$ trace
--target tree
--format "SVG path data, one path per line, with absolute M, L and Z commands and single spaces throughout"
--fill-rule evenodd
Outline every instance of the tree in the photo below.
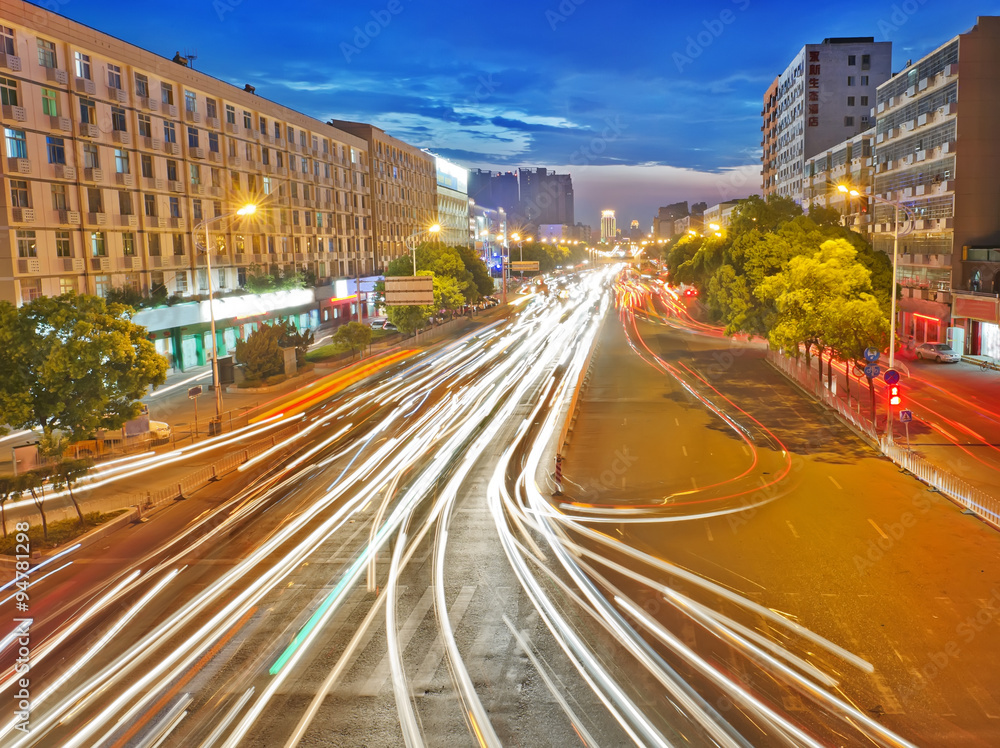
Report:
M 43 528 L 43 536 L 47 541 L 47 520 L 44 509 L 44 483 L 52 471 L 48 468 L 38 468 L 18 475 L 15 479 L 15 495 L 22 496 L 25 492 L 29 493 L 41 517 Z
M 310 347 L 314 341 L 314 333 L 309 329 L 300 330 L 290 323 L 283 328 L 283 333 L 279 342 L 279 346 L 283 348 L 294 347 L 296 351 L 296 359 L 297 367 L 303 367 L 306 363 L 306 355 Z
M 477 294 L 475 298 L 470 298 L 469 301 L 477 301 L 480 297 L 492 294 L 494 287 L 494 283 L 489 273 L 489 269 L 475 250 L 467 246 L 456 248 L 465 267 L 472 276 L 473 281 Z
M 17 478 L 13 475 L 6 474 L 0 476 L 0 527 L 2 527 L 3 537 L 7 537 L 5 510 L 5 505 L 7 501 L 18 493 Z
M 882 352 L 889 344 L 890 324 L 879 301 L 870 293 L 861 293 L 859 297 L 840 304 L 831 305 L 829 310 L 828 333 L 828 343 L 835 352 L 838 358 L 847 364 L 849 377 L 851 367 L 862 368 L 868 363 L 864 358 L 864 353 L 867 348 L 872 347 Z M 866 375 L 870 393 L 871 417 L 874 426 L 875 420 L 875 390 L 873 378 Z
M 244 288 L 251 293 L 258 294 L 268 293 L 274 291 L 276 287 L 276 279 L 266 269 L 255 263 L 248 267 L 244 284 Z
M 285 334 L 285 329 L 279 326 L 266 323 L 261 323 L 257 330 L 250 334 L 245 341 L 237 341 L 235 356 L 237 363 L 244 365 L 245 378 L 255 382 L 283 372 L 283 356 L 279 346 L 279 342 Z
M 89 471 L 94 464 L 88 459 L 65 459 L 56 464 L 52 469 L 51 480 L 54 488 L 58 489 L 65 486 L 77 512 L 80 524 L 84 524 L 83 514 L 73 492 L 73 485 Z
M 353 356 L 354 352 L 363 350 L 370 343 L 372 334 L 371 328 L 366 325 L 356 322 L 350 322 L 339 327 L 333 337 L 334 343 L 338 344 L 346 350 L 350 350 Z
M 410 335 L 422 327 L 433 312 L 433 307 L 423 306 L 389 306 L 386 310 L 387 317 L 403 335 Z
M 100 297 L 70 294 L 58 297 L 39 297 L 16 309 L 6 302 L 0 302 L 0 343 L 5 354 L 0 359 L 0 422 L 19 429 L 41 427 L 45 435 L 59 429 L 77 439 L 89 436 L 99 428 L 115 429 L 140 413 L 140 400 L 151 386 L 156 387 L 165 381 L 167 361 L 157 353 L 144 328 L 131 322 L 133 309 L 117 304 L 108 304 Z

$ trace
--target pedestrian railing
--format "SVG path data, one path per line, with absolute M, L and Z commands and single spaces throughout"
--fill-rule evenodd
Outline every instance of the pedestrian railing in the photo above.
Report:
M 900 446 L 888 434 L 878 435 L 871 421 L 860 414 L 860 402 L 857 413 L 843 400 L 819 382 L 817 372 L 803 365 L 800 361 L 769 350 L 766 358 L 772 365 L 806 392 L 837 413 L 863 435 L 887 457 L 896 464 L 947 497 L 995 526 L 1000 528 L 1000 500 L 964 480 Z

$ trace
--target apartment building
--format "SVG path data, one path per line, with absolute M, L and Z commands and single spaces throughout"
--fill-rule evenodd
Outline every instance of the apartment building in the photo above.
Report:
M 370 159 L 370 181 L 375 204 L 374 227 L 373 234 L 377 267 L 383 269 L 391 260 L 409 252 L 405 241 L 414 233 L 425 230 L 437 220 L 436 166 L 434 156 L 386 133 L 374 125 L 341 120 L 331 120 L 332 125 L 354 135 L 366 143 Z
M 251 221 L 222 220 L 211 224 L 213 279 L 218 290 L 237 288 L 251 265 L 286 271 L 308 270 L 318 278 L 330 278 L 373 267 L 367 144 L 359 138 L 269 101 L 184 66 L 23 2 L 5 2 L 0 23 L 4 54 L 0 56 L 0 85 L 6 156 L 3 162 L 4 193 L 9 196 L 0 233 L 0 298 L 18 303 L 41 294 L 54 295 L 70 291 L 101 294 L 118 285 L 148 293 L 162 287 L 181 298 L 208 291 L 203 233 L 193 229 L 203 221 L 228 214 L 250 200 L 261 208 Z
M 868 193 L 873 185 L 874 171 L 874 150 L 877 128 L 871 128 L 806 160 L 802 205 L 807 211 L 816 206 L 835 209 L 841 214 L 843 224 L 855 231 L 867 235 L 871 227 L 871 213 L 867 196 L 854 197 L 839 190 L 838 185 L 847 185 L 861 193 Z
M 959 351 L 1000 357 L 1000 212 L 1000 126 L 1000 17 L 980 17 L 970 30 L 950 40 L 882 84 L 877 91 L 874 194 L 885 200 L 901 201 L 913 218 L 901 226 L 898 279 L 903 288 L 898 326 L 904 337 L 913 336 L 917 342 L 949 340 Z M 891 254 L 894 237 L 894 205 L 875 201 L 872 242 L 875 247 Z
M 440 157 L 435 157 L 436 176 L 437 222 L 440 226 L 439 240 L 449 246 L 469 246 L 470 242 L 469 232 L 470 223 L 468 187 L 468 170 Z
M 878 86 L 889 78 L 891 73 L 891 42 L 874 42 L 874 37 L 826 38 L 822 44 L 805 45 L 778 78 L 766 90 L 762 112 L 762 190 L 765 197 L 772 194 L 789 197 L 801 203 L 803 198 L 805 160 L 871 127 L 871 111 Z

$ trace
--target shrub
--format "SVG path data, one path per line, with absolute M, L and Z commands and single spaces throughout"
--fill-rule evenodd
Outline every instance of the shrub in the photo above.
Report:
M 54 548 L 66 543 L 127 511 L 126 508 L 108 513 L 94 512 L 85 514 L 83 525 L 75 517 L 48 523 L 48 539 L 43 538 L 43 530 L 40 525 L 31 527 L 28 532 L 30 547 L 32 551 Z M 11 532 L 6 538 L 0 539 L 0 554 L 15 555 L 16 539 L 17 533 Z

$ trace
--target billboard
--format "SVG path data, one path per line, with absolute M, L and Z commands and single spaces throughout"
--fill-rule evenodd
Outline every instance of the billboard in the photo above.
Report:
M 418 305 L 422 306 L 434 304 L 433 288 L 433 275 L 423 276 L 390 276 L 385 278 L 385 305 L 390 306 L 411 306 Z
M 466 194 L 468 191 L 468 172 L 467 170 L 439 157 L 435 157 L 436 164 L 437 180 L 437 185 Z

